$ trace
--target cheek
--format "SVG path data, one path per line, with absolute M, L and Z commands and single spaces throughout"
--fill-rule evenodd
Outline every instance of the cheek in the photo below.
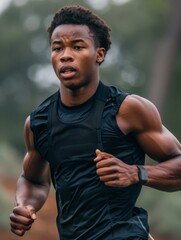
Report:
M 54 61 L 55 62 L 53 54 L 52 53 L 50 57 L 52 65 L 54 65 Z
M 54 70 L 55 73 L 56 71 L 56 67 L 54 61 L 52 59 L 51 63 L 52 61 L 52 66 Z
M 54 69 L 56 71 L 57 66 L 58 62 L 56 57 L 55 56 L 51 56 L 51 62 Z
M 96 58 L 95 54 L 90 54 L 84 58 L 82 62 L 82 66 L 83 65 L 85 69 L 89 69 L 90 71 L 95 65 L 96 67 Z

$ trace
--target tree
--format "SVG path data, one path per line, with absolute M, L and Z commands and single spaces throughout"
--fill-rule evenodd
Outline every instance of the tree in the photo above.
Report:
M 169 15 L 166 28 L 166 32 L 165 34 L 159 43 L 157 49 L 153 63 L 153 69 L 149 94 L 150 98 L 157 106 L 161 113 L 165 112 L 165 108 L 167 101 L 168 94 L 171 87 L 173 75 L 177 58 L 177 54 L 179 53 L 181 36 L 181 0 L 170 0 L 170 8 Z

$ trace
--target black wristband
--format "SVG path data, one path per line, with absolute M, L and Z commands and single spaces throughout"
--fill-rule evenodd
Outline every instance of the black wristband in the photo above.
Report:
M 136 165 L 138 169 L 138 173 L 139 181 L 142 185 L 146 184 L 148 180 L 148 173 L 146 169 L 141 165 Z

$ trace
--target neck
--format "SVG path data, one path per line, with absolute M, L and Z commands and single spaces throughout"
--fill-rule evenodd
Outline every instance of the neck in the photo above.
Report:
M 74 90 L 64 87 L 61 83 L 60 90 L 61 100 L 64 105 L 69 106 L 77 106 L 82 104 L 91 98 L 95 93 L 99 84 L 99 81 L 95 82 L 97 83 L 94 82 L 94 84 L 88 84 L 77 89 L 72 89 Z

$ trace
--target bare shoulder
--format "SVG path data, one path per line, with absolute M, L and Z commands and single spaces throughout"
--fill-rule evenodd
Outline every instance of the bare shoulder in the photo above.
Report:
M 34 148 L 34 138 L 33 133 L 30 126 L 30 116 L 28 116 L 25 121 L 24 128 L 24 137 L 26 145 L 28 149 L 33 148 Z
M 40 155 L 35 146 L 34 140 L 34 136 L 33 132 L 31 128 L 30 120 L 30 116 L 28 116 L 25 121 L 24 128 L 24 136 L 25 144 L 27 149 L 27 153 L 25 157 L 25 159 L 28 158 L 26 159 L 32 158 L 40 160 L 44 160 L 45 161 Z
M 150 101 L 147 99 L 137 95 L 128 95 L 125 99 L 122 105 L 122 110 L 131 111 L 137 111 L 141 114 L 146 114 L 148 111 L 150 114 L 150 111 L 154 113 L 154 115 L 156 111 L 158 114 L 158 111 L 154 104 Z
M 28 116 L 25 121 L 24 128 L 25 131 L 29 131 L 31 129 L 30 126 L 30 116 Z
M 128 133 L 132 131 L 138 132 L 147 129 L 147 130 L 150 128 L 159 130 L 163 127 L 162 126 L 160 115 L 156 107 L 152 102 L 147 99 L 137 95 L 128 95 L 123 102 L 118 112 L 117 119 L 118 124 L 125 133 Z

